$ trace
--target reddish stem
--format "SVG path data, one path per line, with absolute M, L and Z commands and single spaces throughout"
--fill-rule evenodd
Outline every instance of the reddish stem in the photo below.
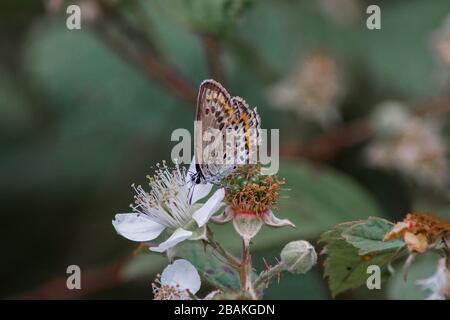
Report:
M 107 289 L 112 288 L 124 282 L 125 279 L 122 276 L 120 271 L 124 261 L 120 260 L 109 265 L 84 272 L 81 268 L 81 289 L 68 289 L 66 282 L 68 277 L 57 277 L 32 290 L 21 294 L 14 298 L 21 299 L 74 299 L 101 291 Z

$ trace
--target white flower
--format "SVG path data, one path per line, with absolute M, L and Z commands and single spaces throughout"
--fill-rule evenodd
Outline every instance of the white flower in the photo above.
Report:
M 159 275 L 153 284 L 152 282 L 152 288 L 155 300 L 191 300 L 199 290 L 201 285 L 201 280 L 199 274 L 193 265 L 188 260 L 180 259 L 175 261 L 164 269 L 160 277 Z M 216 290 L 208 294 L 203 300 L 210 300 L 220 292 Z
M 145 242 L 155 239 L 165 230 L 170 234 L 169 238 L 156 246 L 150 247 L 150 250 L 157 252 L 164 252 L 168 249 L 187 239 L 195 240 L 203 238 L 204 227 L 211 216 L 221 208 L 225 192 L 222 188 L 218 190 L 203 205 L 195 203 L 209 194 L 213 186 L 212 184 L 201 184 L 195 185 L 191 180 L 191 174 L 188 174 L 185 168 L 180 168 L 177 163 L 174 170 L 170 171 L 163 161 L 163 166 L 158 166 L 154 176 L 149 178 L 150 191 L 146 192 L 141 186 L 133 187 L 136 193 L 135 202 L 132 206 L 133 212 L 117 214 L 112 222 L 114 227 L 119 234 L 132 241 Z M 189 172 L 193 172 L 196 164 L 192 161 Z
M 450 272 L 447 268 L 447 258 L 442 258 L 438 261 L 438 265 L 434 275 L 426 279 L 416 281 L 416 284 L 420 286 L 424 289 L 432 291 L 431 293 L 427 298 L 427 300 L 445 300 L 446 298 L 450 298 Z
M 201 284 L 200 276 L 194 266 L 189 261 L 182 259 L 180 259 L 175 261 L 164 269 L 159 279 L 157 278 L 152 285 L 153 292 L 155 300 L 191 300 L 190 294 L 195 295 L 200 288 Z

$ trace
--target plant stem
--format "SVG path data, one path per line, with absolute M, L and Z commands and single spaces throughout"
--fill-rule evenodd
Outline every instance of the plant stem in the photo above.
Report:
M 243 290 L 250 294 L 251 298 L 254 300 L 258 299 L 257 295 L 255 292 L 253 284 L 251 279 L 252 269 L 252 261 L 250 253 L 250 245 L 249 240 L 245 239 L 243 240 L 242 261 L 240 271 L 241 286 Z
M 281 261 L 280 263 L 261 273 L 259 277 L 254 281 L 253 285 L 256 289 L 260 286 L 266 283 L 270 278 L 283 271 L 284 271 L 285 267 L 283 263 Z
M 240 261 L 236 258 L 224 248 L 223 248 L 221 244 L 214 239 L 214 237 L 213 232 L 209 229 L 211 228 L 207 227 L 207 238 L 206 242 L 218 253 L 233 267 L 238 271 L 241 267 L 241 261 Z

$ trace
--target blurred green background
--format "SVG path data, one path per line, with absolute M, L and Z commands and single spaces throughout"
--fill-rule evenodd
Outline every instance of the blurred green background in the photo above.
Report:
M 367 165 L 363 155 L 367 138 L 343 147 L 323 159 L 295 153 L 297 147 L 312 144 L 329 130 L 295 115 L 292 111 L 276 109 L 268 98 L 269 89 L 292 72 L 300 59 L 320 50 L 335 58 L 345 77 L 346 94 L 339 104 L 342 120 L 338 127 L 344 127 L 367 117 L 376 104 L 389 99 L 397 99 L 412 105 L 421 105 L 448 94 L 436 78 L 442 67 L 431 47 L 431 34 L 441 26 L 450 9 L 449 0 L 399 0 L 393 1 L 325 0 L 321 1 L 269 0 L 242 1 L 234 0 L 169 0 L 95 1 L 83 6 L 92 16 L 91 20 L 82 22 L 82 30 L 67 30 L 65 9 L 70 2 L 59 1 L 7 0 L 0 3 L 0 181 L 2 253 L 0 268 L 0 298 L 152 298 L 150 282 L 164 266 L 165 260 L 157 255 L 149 254 L 121 263 L 136 248 L 135 244 L 117 235 L 111 224 L 114 214 L 127 210 L 132 198 L 131 182 L 142 183 L 154 164 L 170 157 L 171 148 L 170 133 L 177 128 L 192 129 L 195 112 L 192 94 L 203 79 L 220 76 L 232 94 L 241 96 L 258 109 L 264 129 L 279 128 L 282 157 L 280 175 L 288 181 L 279 208 L 279 216 L 291 219 L 298 227 L 293 231 L 265 229 L 254 240 L 254 265 L 261 271 L 264 256 L 271 264 L 285 243 L 293 239 L 307 239 L 314 244 L 322 232 L 339 222 L 376 215 L 399 221 L 411 209 L 432 211 L 443 217 L 450 217 L 450 200 L 441 193 L 413 183 L 395 171 L 380 170 Z M 265 293 L 267 299 L 329 299 L 330 294 L 319 264 L 308 275 L 294 276 L 286 274 Z M 358 290 L 338 296 L 345 299 L 411 298 L 401 296 L 401 281 L 393 281 L 381 291 Z M 63 289 L 66 266 L 77 263 L 87 278 L 80 293 Z M 182 97 L 161 79 L 160 65 L 166 64 L 189 85 Z M 375 2 L 381 7 L 382 30 L 367 30 L 365 8 Z M 215 229 L 233 251 L 241 245 L 236 235 L 232 240 L 228 226 Z M 447 146 L 450 136 L 447 124 L 443 130 Z M 208 59 L 220 57 L 219 69 Z M 135 63 L 143 53 L 147 64 Z M 427 275 L 426 261 L 418 272 Z M 156 66 L 148 67 L 156 56 Z

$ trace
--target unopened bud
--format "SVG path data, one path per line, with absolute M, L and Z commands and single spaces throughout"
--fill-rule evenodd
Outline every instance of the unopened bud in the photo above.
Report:
M 315 249 L 308 241 L 300 240 L 298 241 L 293 241 L 289 243 L 285 246 L 281 252 L 281 262 L 285 265 L 286 270 L 292 273 L 306 273 L 316 264 L 317 260 L 317 255 Z

